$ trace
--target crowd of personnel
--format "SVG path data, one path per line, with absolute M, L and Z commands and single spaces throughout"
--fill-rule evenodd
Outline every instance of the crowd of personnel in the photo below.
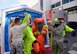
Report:
M 68 54 L 68 52 L 67 48 L 66 43 L 69 41 L 65 40 L 66 34 L 66 32 L 71 32 L 73 37 L 74 35 L 75 37 L 75 33 L 76 34 L 74 29 L 69 27 L 64 20 L 65 19 L 55 18 L 53 19 L 52 22 L 49 23 L 51 24 L 45 25 L 44 20 L 44 18 L 36 18 L 33 20 L 34 22 L 31 26 L 30 24 L 31 20 L 30 22 L 31 15 L 27 13 L 22 21 L 23 22 L 21 22 L 19 17 L 16 17 L 14 21 L 10 23 L 10 28 L 11 26 L 10 31 L 10 35 L 11 33 L 10 38 L 10 47 L 11 49 L 10 54 L 43 54 L 45 46 L 44 48 L 44 37 L 46 36 L 47 32 L 49 32 L 50 36 L 49 34 L 50 38 L 49 36 L 50 40 L 50 46 L 52 50 L 52 54 L 66 54 L 67 53 Z M 66 49 L 67 51 L 65 51 Z M 48 28 L 48 31 L 47 30 Z

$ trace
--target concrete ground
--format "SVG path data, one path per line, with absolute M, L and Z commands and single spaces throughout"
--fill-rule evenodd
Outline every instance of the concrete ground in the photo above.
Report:
M 71 33 L 67 33 L 67 36 L 66 34 L 65 40 L 67 40 L 69 42 L 67 43 L 66 44 L 70 53 L 70 54 L 74 53 L 72 54 L 77 54 L 77 34 L 76 36 L 72 36 Z

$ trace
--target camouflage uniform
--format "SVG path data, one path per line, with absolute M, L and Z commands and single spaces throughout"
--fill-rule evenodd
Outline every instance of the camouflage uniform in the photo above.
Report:
M 65 45 L 64 47 L 65 44 L 63 43 L 64 39 L 62 35 L 62 32 L 65 26 L 65 23 L 63 23 L 57 27 L 53 27 L 52 25 L 49 25 L 49 28 L 52 32 L 53 44 L 52 42 L 53 54 L 57 54 L 57 49 L 60 53 L 60 54 L 64 54 Z M 50 39 L 50 41 L 51 41 L 51 40 Z M 58 50 L 58 49 L 59 49 L 60 50 Z
M 23 25 L 17 25 L 12 27 L 10 30 L 11 35 L 10 40 L 12 41 L 11 44 L 11 50 L 10 54 L 15 54 L 13 53 L 19 54 L 23 54 L 23 44 L 22 35 L 23 31 L 26 27 L 28 25 L 25 24 L 21 24 Z
M 12 43 L 11 46 L 11 50 L 10 54 L 23 54 L 23 43 L 19 41 L 19 42 L 16 43 Z

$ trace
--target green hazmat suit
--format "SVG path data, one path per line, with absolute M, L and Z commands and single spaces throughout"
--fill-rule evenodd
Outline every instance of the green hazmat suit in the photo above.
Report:
M 32 28 L 29 26 L 28 26 L 24 29 L 23 34 L 23 40 L 24 50 L 24 54 L 31 54 L 32 47 L 32 43 L 36 40 L 32 32 Z M 27 20 L 26 15 L 22 21 L 22 24 L 25 24 L 26 22 L 26 18 Z M 28 14 L 29 18 L 31 18 L 31 16 L 32 15 Z
M 71 32 L 75 29 L 70 28 L 68 25 L 66 25 L 63 30 L 62 33 L 63 37 L 65 37 L 66 33 L 67 32 Z

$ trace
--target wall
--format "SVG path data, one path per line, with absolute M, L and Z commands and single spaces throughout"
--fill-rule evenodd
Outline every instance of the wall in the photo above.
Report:
M 77 1 L 73 1 L 69 3 L 63 5 L 63 9 L 65 9 L 75 6 L 77 6 Z
M 51 5 L 56 3 L 57 2 L 62 0 L 51 0 Z
M 1 46 L 1 25 L 0 27 L 0 48 Z
M 40 7 L 40 1 L 31 8 L 34 9 L 41 11 L 39 10 L 41 10 Z
M 44 11 L 49 10 L 51 9 L 51 5 L 50 7 L 51 3 L 51 0 L 43 0 L 43 7 Z M 40 0 L 39 1 L 39 2 L 32 7 L 33 8 L 37 10 L 42 10 L 40 8 Z
M 73 21 L 77 22 L 77 14 L 71 14 L 73 15 L 68 15 L 68 21 Z
M 62 4 L 63 9 L 65 9 L 75 6 L 77 6 L 77 0 L 74 0 L 74 1 L 67 3 L 63 5 Z M 51 0 L 51 5 L 56 3 L 57 2 L 61 0 Z M 53 8 L 54 9 L 56 9 L 60 7 L 61 6 Z
M 1 9 L 0 11 L 0 20 L 1 18 Z
M 52 9 L 51 8 L 51 2 L 50 4 L 51 0 L 43 0 L 43 5 L 44 11 Z
M 54 9 L 62 8 L 63 9 L 71 8 L 72 7 L 77 6 L 77 0 L 75 0 L 73 1 L 60 6 L 53 8 Z M 76 21 L 77 23 L 77 14 L 70 14 L 72 15 L 68 15 L 68 21 Z M 62 0 L 51 0 L 51 5 L 56 3 L 57 2 Z

